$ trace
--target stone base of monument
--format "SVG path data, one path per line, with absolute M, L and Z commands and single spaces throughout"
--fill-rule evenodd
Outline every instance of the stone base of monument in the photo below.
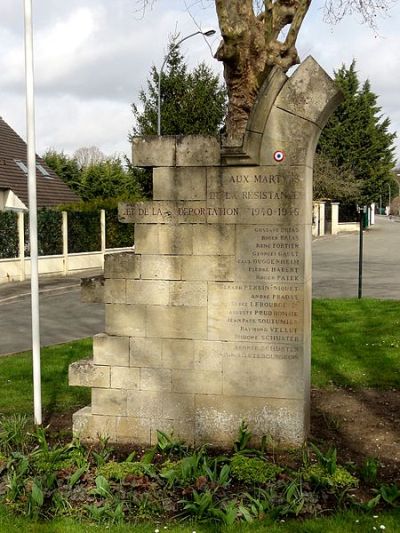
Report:
M 70 385 L 92 387 L 92 404 L 74 414 L 73 432 L 87 441 L 106 434 L 112 442 L 154 444 L 157 430 L 170 432 L 192 444 L 209 443 L 220 446 L 231 446 L 242 420 L 246 421 L 257 442 L 266 434 L 282 444 L 300 445 L 307 436 L 309 415 L 311 313 L 311 262 L 312 166 L 315 147 L 322 127 L 340 99 L 336 86 L 312 58 L 308 58 L 289 79 L 277 68 L 268 81 L 268 92 L 262 91 L 250 118 L 243 145 L 240 149 L 223 151 L 217 139 L 203 136 L 138 138 L 133 140 L 133 161 L 138 166 L 153 167 L 153 201 L 119 205 L 120 221 L 135 224 L 135 253 L 110 254 L 105 261 L 104 299 L 106 310 L 106 333 L 94 336 L 94 361 L 81 361 L 70 366 Z

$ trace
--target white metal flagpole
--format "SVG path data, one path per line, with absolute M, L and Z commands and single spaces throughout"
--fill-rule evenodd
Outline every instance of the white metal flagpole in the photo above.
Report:
M 24 0 L 25 40 L 25 65 L 26 87 L 26 104 L 28 176 L 29 206 L 30 259 L 31 265 L 31 298 L 32 332 L 33 376 L 34 408 L 34 420 L 36 425 L 42 425 L 41 386 L 40 343 L 39 304 L 38 248 L 37 226 L 36 168 L 35 125 L 34 90 L 33 42 L 32 7 L 32 0 Z

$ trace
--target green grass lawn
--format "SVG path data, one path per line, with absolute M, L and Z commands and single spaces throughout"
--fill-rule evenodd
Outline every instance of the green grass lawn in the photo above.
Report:
M 41 352 L 42 387 L 42 399 L 43 409 L 45 413 L 69 411 L 90 403 L 90 391 L 85 388 L 68 386 L 68 367 L 71 362 L 84 358 L 92 357 L 92 339 L 86 339 L 65 344 L 44 348 Z M 32 381 L 32 355 L 30 351 L 15 355 L 0 357 L 0 389 L 2 393 L 0 397 L 0 414 L 30 413 L 32 409 L 33 386 Z
M 347 386 L 355 388 L 363 388 L 368 387 L 381 389 L 400 388 L 400 301 L 364 299 L 322 299 L 313 301 L 312 344 L 312 383 L 314 387 Z
M 388 533 L 395 533 L 400 532 L 400 510 L 393 510 L 375 515 L 359 515 L 349 511 L 337 514 L 331 517 L 310 519 L 304 521 L 296 520 L 291 520 L 275 523 L 270 520 L 251 524 L 236 524 L 231 527 L 216 526 L 199 524 L 184 525 L 167 523 L 112 526 L 106 526 L 106 530 L 112 533 L 153 533 L 157 529 L 162 533 L 212 533 L 259 533 L 263 532 L 274 533 L 342 533 L 384 531 Z M 0 507 L 0 533 L 15 533 L 23 531 L 25 533 L 88 533 L 96 529 L 105 531 L 105 526 L 95 526 L 88 524 L 80 524 L 70 519 L 59 519 L 49 522 L 34 522 L 30 520 L 10 515 L 8 511 Z M 385 530 L 381 529 L 381 525 L 385 526 Z

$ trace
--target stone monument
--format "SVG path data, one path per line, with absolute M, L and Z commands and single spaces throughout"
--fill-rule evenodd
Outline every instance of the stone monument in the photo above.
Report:
M 113 442 L 155 443 L 157 428 L 196 444 L 207 442 L 217 445 L 231 445 L 242 420 L 246 420 L 256 440 L 267 434 L 283 444 L 300 445 L 307 435 L 309 420 L 311 319 L 311 259 L 312 173 L 314 152 L 321 130 L 341 98 L 336 85 L 310 56 L 289 79 L 278 67 L 272 71 L 267 91 L 262 90 L 250 117 L 242 148 L 221 148 L 217 138 L 199 136 L 135 138 L 133 142 L 134 165 L 153 168 L 153 201 L 119 205 L 120 221 L 135 224 L 135 252 L 110 255 L 106 258 L 104 296 L 106 311 L 106 333 L 94 337 L 94 361 L 78 362 L 70 366 L 70 384 L 92 386 L 92 404 L 74 414 L 74 432 L 85 439 L 95 439 L 99 434 L 108 435 Z

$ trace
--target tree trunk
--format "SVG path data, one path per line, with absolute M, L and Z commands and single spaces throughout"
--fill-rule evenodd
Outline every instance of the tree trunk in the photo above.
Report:
M 224 63 L 224 75 L 227 87 L 229 100 L 226 122 L 226 134 L 225 145 L 230 146 L 241 146 L 248 118 L 260 87 L 267 77 L 273 66 L 278 65 L 285 71 L 300 61 L 295 46 L 297 35 L 311 0 L 264 0 L 264 12 L 256 16 L 253 6 L 253 0 L 215 0 L 217 14 L 223 39 L 216 53 L 216 58 Z M 278 40 L 281 32 L 286 26 L 290 26 L 283 42 Z

